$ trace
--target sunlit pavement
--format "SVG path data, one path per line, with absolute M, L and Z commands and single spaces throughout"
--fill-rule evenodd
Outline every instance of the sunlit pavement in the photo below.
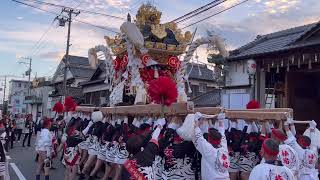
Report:
M 34 180 L 35 178 L 35 172 L 36 168 L 35 155 L 34 145 L 35 137 L 32 137 L 31 147 L 22 147 L 22 141 L 18 142 L 15 142 L 14 147 L 13 149 L 9 149 L 9 152 L 7 156 L 9 159 L 9 167 L 10 179 L 13 180 Z M 51 170 L 50 175 L 50 180 L 63 180 L 64 176 L 64 171 L 65 169 L 58 159 L 56 159 L 55 158 L 53 166 L 57 169 Z M 42 173 L 41 179 L 44 179 L 44 175 Z

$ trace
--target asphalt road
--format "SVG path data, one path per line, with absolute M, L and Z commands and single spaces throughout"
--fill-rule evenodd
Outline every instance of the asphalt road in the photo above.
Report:
M 10 179 L 13 180 L 35 180 L 35 172 L 36 168 L 35 155 L 36 157 L 35 151 L 33 145 L 34 145 L 35 137 L 33 137 L 31 143 L 32 147 L 22 147 L 22 142 L 15 142 L 14 147 L 13 149 L 9 149 L 9 152 L 7 156 L 8 156 L 12 159 L 9 160 L 9 167 Z M 51 170 L 50 175 L 50 180 L 63 180 L 64 178 L 64 171 L 65 169 L 59 160 L 55 158 L 54 162 L 54 166 L 57 169 Z M 44 175 L 42 175 L 40 180 L 44 179 Z

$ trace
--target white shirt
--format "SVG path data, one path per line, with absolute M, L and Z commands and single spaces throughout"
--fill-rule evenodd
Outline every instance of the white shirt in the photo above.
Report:
M 284 166 L 288 167 L 291 170 L 295 177 L 298 177 L 299 171 L 299 169 L 300 161 L 297 153 L 293 148 L 286 144 L 280 144 L 279 147 L 278 160 L 280 160 Z
M 310 131 L 312 130 L 309 128 L 303 133 L 303 135 L 308 136 L 311 140 L 311 144 L 310 149 L 317 153 L 317 150 L 320 149 L 320 131 L 316 128 L 315 127 L 314 131 Z
M 288 139 L 284 142 L 293 148 L 297 153 L 300 161 L 299 174 L 299 180 L 305 180 L 303 179 L 310 180 L 318 180 L 318 172 L 316 168 L 315 168 L 317 161 L 318 157 L 316 153 L 313 151 L 309 149 L 304 149 L 297 143 L 296 139 L 291 132 L 292 131 L 287 131 L 287 133 Z
M 196 148 L 201 154 L 202 155 L 201 162 L 201 179 L 204 180 L 226 180 L 230 179 L 228 169 L 229 165 L 230 165 L 226 138 L 224 134 L 224 127 L 219 127 L 219 131 L 222 135 L 221 144 L 222 147 L 218 148 L 214 148 L 209 142 L 207 142 L 202 133 L 199 127 L 196 127 L 194 133 L 193 142 Z
M 50 157 L 51 153 L 52 145 L 52 135 L 48 129 L 44 128 L 42 128 L 40 133 L 37 137 L 35 147 L 36 151 L 46 151 L 47 153 L 47 157 Z
M 290 169 L 284 166 L 278 166 L 270 164 L 264 163 L 263 163 L 254 167 L 250 174 L 249 179 L 250 180 L 294 180 L 296 179 Z
M 24 129 L 25 121 L 23 118 L 18 118 L 16 121 L 16 125 L 17 129 Z

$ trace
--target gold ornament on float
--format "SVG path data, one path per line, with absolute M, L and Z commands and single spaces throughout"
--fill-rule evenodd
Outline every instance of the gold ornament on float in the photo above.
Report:
M 166 37 L 167 36 L 167 32 L 165 30 L 165 26 L 158 24 L 157 25 L 153 25 L 151 26 L 151 30 L 152 34 L 159 38 L 160 39 L 162 39 Z
M 184 53 L 192 38 L 192 32 L 188 31 L 184 33 L 178 27 L 175 22 L 170 22 L 163 24 L 160 23 L 162 13 L 149 3 L 147 4 L 143 4 L 138 10 L 136 17 L 135 24 L 138 28 L 142 34 L 144 38 L 144 46 L 148 51 L 150 56 L 156 61 L 161 64 L 166 64 L 169 57 L 173 55 L 178 56 Z M 111 49 L 114 55 L 120 56 L 126 53 L 126 49 L 125 40 L 119 34 L 113 38 L 106 36 L 105 39 L 107 44 Z M 139 51 L 140 49 L 136 47 L 135 50 L 138 51 L 136 54 L 141 54 Z

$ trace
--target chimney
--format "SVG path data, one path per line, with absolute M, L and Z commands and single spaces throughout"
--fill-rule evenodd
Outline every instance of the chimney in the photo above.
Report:
M 92 69 L 96 69 L 98 64 L 97 52 L 96 51 L 94 48 L 90 48 L 92 49 L 89 49 L 88 53 L 88 57 L 89 63 Z

